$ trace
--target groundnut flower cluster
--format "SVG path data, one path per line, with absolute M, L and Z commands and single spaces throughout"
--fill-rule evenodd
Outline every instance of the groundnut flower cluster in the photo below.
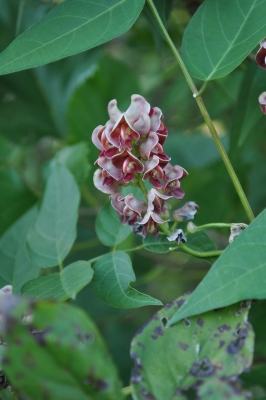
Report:
M 158 224 L 162 224 L 169 220 L 169 207 L 167 202 L 170 198 L 183 199 L 184 193 L 180 186 L 180 182 L 188 174 L 185 169 L 178 165 L 172 165 L 168 156 L 165 152 L 163 147 L 168 135 L 168 131 L 162 121 L 162 111 L 157 107 L 152 107 L 142 96 L 135 94 L 131 98 L 131 103 L 126 112 L 119 111 L 116 99 L 109 102 L 108 109 L 109 119 L 105 125 L 101 125 L 95 128 L 92 134 L 92 141 L 99 150 L 99 156 L 95 163 L 99 167 L 94 174 L 94 185 L 101 191 L 110 195 L 111 204 L 118 214 L 122 223 L 131 225 L 134 233 L 145 237 L 148 232 L 152 232 L 154 236 L 158 236 Z M 145 196 L 146 202 L 135 197 L 133 193 L 124 196 L 121 192 L 122 186 L 139 186 Z M 147 190 L 144 181 L 149 181 L 151 189 Z

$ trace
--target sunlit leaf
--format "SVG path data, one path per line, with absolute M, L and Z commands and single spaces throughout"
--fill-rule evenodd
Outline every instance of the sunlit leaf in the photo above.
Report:
M 78 214 L 78 208 L 80 197 L 79 189 L 71 173 L 64 167 L 60 165 L 56 165 L 48 180 L 42 204 L 34 227 L 29 231 L 26 248 L 28 257 L 32 262 L 40 267 L 48 267 L 55 266 L 61 263 L 68 253 L 72 246 L 76 236 L 76 226 Z
M 129 256 L 125 253 L 121 251 L 117 251 L 117 252 L 104 255 L 98 260 L 94 266 L 94 276 L 92 281 L 94 288 L 101 299 L 110 305 L 117 308 L 127 308 L 125 309 L 141 307 L 148 305 L 163 305 L 160 301 L 138 291 L 130 287 L 130 283 L 136 280 Z
M 4 74 L 38 66 L 78 53 L 97 46 L 110 40 L 118 36 L 128 30 L 136 20 L 144 4 L 144 0 L 103 0 L 96 2 L 89 0 L 66 0 L 45 15 L 42 19 L 20 35 L 0 56 L 0 74 Z
M 60 275 L 59 271 L 55 273 L 52 273 L 46 276 L 42 276 L 38 278 L 32 280 L 28 282 L 23 286 L 21 291 L 24 296 L 31 297 L 35 299 L 51 299 L 59 301 L 64 301 L 70 297 L 66 292 L 62 284 Z
M 266 2 L 255 0 L 243 1 L 221 0 L 205 0 L 194 15 L 185 32 L 183 39 L 183 46 L 182 53 L 184 61 L 190 73 L 197 78 L 204 80 L 216 79 L 228 74 L 237 67 L 266 35 L 266 22 L 264 17 L 266 13 Z
M 247 229 L 228 246 L 220 257 L 215 263 L 207 275 L 182 307 L 172 318 L 170 322 L 172 324 L 186 317 L 202 313 L 212 309 L 223 307 L 247 299 L 262 299 L 266 298 L 266 263 L 265 259 L 266 241 L 266 211 L 263 211 L 250 225 Z

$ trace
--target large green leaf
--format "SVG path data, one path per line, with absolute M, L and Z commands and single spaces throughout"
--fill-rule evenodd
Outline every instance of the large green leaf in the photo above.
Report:
M 77 261 L 64 268 L 61 273 L 54 273 L 31 280 L 24 285 L 21 290 L 23 295 L 39 299 L 53 299 L 59 301 L 64 301 L 69 298 L 75 299 L 77 293 L 90 282 L 93 276 L 93 270 L 91 267 L 89 262 L 85 261 Z
M 13 291 L 16 295 L 19 293 L 22 286 L 27 282 L 37 276 L 39 272 L 39 268 L 33 265 L 26 256 L 25 247 L 26 236 L 29 230 L 34 224 L 37 214 L 37 209 L 35 206 L 15 222 L 4 234 L 0 239 L 0 278 L 4 280 L 6 284 L 9 284 L 13 285 Z
M 60 165 L 56 165 L 49 177 L 45 191 L 44 198 L 34 227 L 29 232 L 26 247 L 28 257 L 32 262 L 40 267 L 48 267 L 55 266 L 61 263 L 68 253 L 72 246 L 76 236 L 76 226 L 78 214 L 78 208 L 80 197 L 79 189 L 71 173 L 64 167 Z
M 0 194 L 1 192 L 0 201 L 0 234 L 2 234 L 10 225 L 33 205 L 36 201 L 35 197 L 27 188 L 22 181 L 19 175 L 15 169 L 8 168 L 1 165 L 0 170 Z
M 4 74 L 38 66 L 78 53 L 97 46 L 110 40 L 118 36 L 128 30 L 136 20 L 144 4 L 144 0 L 101 0 L 97 2 L 90 0 L 65 0 L 46 15 L 38 22 L 32 26 L 11 43 L 11 44 L 0 56 L 0 74 Z
M 212 267 L 210 271 L 180 310 L 172 318 L 170 322 L 172 324 L 186 317 L 202 313 L 212 309 L 223 307 L 247 299 L 261 299 L 266 298 L 266 262 L 265 258 L 266 244 L 266 209 L 251 223 L 249 227 L 226 248 L 224 252 Z
M 120 243 L 125 240 L 127 236 L 131 233 L 131 229 L 129 225 L 123 225 L 119 219 L 118 215 L 109 202 L 103 206 L 103 207 L 97 215 L 96 222 L 96 233 L 98 237 L 103 244 L 107 246 L 114 246 Z
M 0 334 L 8 344 L 4 357 L 4 369 L 12 382 L 12 386 L 20 393 L 21 397 L 31 400 L 86 400 L 90 399 L 101 400 L 123 399 L 120 383 L 115 366 L 110 358 L 103 341 L 94 325 L 84 312 L 68 304 L 61 304 L 41 301 L 28 303 L 23 301 L 10 314 L 6 315 L 4 330 Z M 26 322 L 21 320 L 21 310 L 31 315 L 30 320 Z
M 247 321 L 247 309 L 241 314 L 237 313 L 239 306 L 237 305 L 199 315 L 178 323 L 170 328 L 166 326 L 167 322 L 190 296 L 186 295 L 168 304 L 151 318 L 137 333 L 133 339 L 131 347 L 131 355 L 135 363 L 131 378 L 134 400 L 157 399 L 172 400 L 176 398 L 174 394 L 182 395 L 183 391 L 186 399 L 186 391 L 193 388 L 202 392 L 201 386 L 214 379 L 228 380 L 239 375 L 251 365 L 253 357 L 254 339 L 254 333 L 252 327 Z M 201 397 L 205 400 L 209 397 Z
M 135 276 L 129 256 L 125 253 L 121 251 L 118 251 L 114 253 L 107 254 L 101 257 L 94 266 L 94 276 L 92 281 L 94 288 L 101 299 L 113 307 L 130 309 L 150 305 L 163 305 L 160 301 L 138 291 L 130 287 L 130 283 L 135 281 Z
M 258 43 L 262 39 L 266 36 L 266 22 L 265 18 L 266 10 L 266 1 L 262 0 L 244 0 L 240 1 L 224 0 L 205 0 L 194 15 L 185 32 L 183 40 L 183 48 L 182 52 L 184 61 L 190 73 L 197 78 L 204 80 L 216 79 L 228 74 L 239 65 Z

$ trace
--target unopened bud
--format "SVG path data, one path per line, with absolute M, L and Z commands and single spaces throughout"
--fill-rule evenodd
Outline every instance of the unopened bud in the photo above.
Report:
M 264 69 L 266 69 L 266 39 L 264 39 L 264 40 L 260 42 L 260 48 L 257 53 L 256 56 L 256 61 L 257 65 Z
M 231 226 L 231 233 L 229 239 L 229 243 L 232 243 L 236 238 L 237 237 L 242 233 L 242 231 L 248 227 L 248 225 L 243 223 L 236 223 Z
M 260 105 L 260 107 L 263 113 L 266 114 L 266 92 L 264 92 L 259 96 L 259 100 L 258 98 Z
M 197 231 L 197 227 L 193 222 L 189 222 L 187 225 L 187 231 L 192 234 L 196 232 Z

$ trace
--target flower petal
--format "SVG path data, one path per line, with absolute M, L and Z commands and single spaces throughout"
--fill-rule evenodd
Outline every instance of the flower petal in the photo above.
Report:
M 132 124 L 138 120 L 142 112 L 143 113 L 149 114 L 150 108 L 150 104 L 141 96 L 137 94 L 135 94 L 131 96 L 131 103 L 125 114 L 127 120 Z
M 92 134 L 92 141 L 95 146 L 100 150 L 104 150 L 103 145 L 101 141 L 101 136 L 105 128 L 105 126 L 99 125 L 94 130 Z
M 153 131 L 157 131 L 159 129 L 161 121 L 162 113 L 162 112 L 158 107 L 154 107 L 153 109 L 154 111 L 151 117 L 151 130 Z
M 258 51 L 256 55 L 256 62 L 261 68 L 266 69 L 266 39 L 264 39 L 260 44 L 260 49 Z
M 97 159 L 97 164 L 105 170 L 117 181 L 123 178 L 123 172 L 119 169 L 116 168 L 111 161 L 111 160 L 104 157 L 99 157 L 98 161 Z
M 116 124 L 119 120 L 121 117 L 123 113 L 118 109 L 117 105 L 117 101 L 118 100 L 114 99 L 110 101 L 108 105 L 108 113 L 112 122 Z
M 147 138 L 140 146 L 140 154 L 142 158 L 149 158 L 150 156 L 151 151 L 158 143 L 159 139 L 157 133 L 151 130 Z
M 116 192 L 118 186 L 121 183 L 115 180 L 113 182 L 111 185 L 108 185 L 104 184 L 105 179 L 102 174 L 102 170 L 101 169 L 97 169 L 94 174 L 93 179 L 94 184 L 96 188 L 104 193 L 109 194 Z
M 133 127 L 135 131 L 136 131 L 141 135 L 146 135 L 150 131 L 151 123 L 150 117 L 146 114 L 142 112 L 139 118 L 136 122 L 133 123 Z
M 263 113 L 266 114 L 266 92 L 264 92 L 259 96 L 259 100 L 258 98 L 260 105 L 260 107 Z

